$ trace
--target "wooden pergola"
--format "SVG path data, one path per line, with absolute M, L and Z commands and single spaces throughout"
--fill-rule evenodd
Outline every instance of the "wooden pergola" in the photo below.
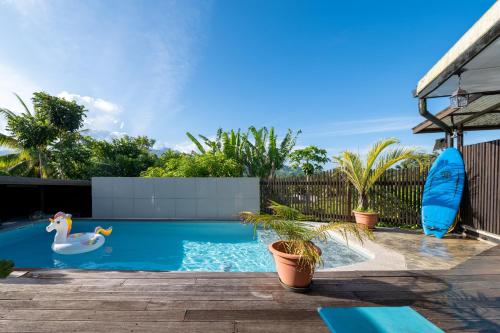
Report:
M 413 95 L 419 99 L 419 113 L 427 119 L 413 128 L 413 134 L 444 132 L 446 136 L 447 146 L 453 146 L 455 137 L 460 148 L 463 143 L 463 132 L 468 131 L 500 129 L 500 2 L 496 2 L 455 44 L 419 81 Z M 448 107 L 436 114 L 431 113 L 427 108 L 427 100 L 433 98 L 451 97 L 458 89 L 461 89 L 468 101 L 466 105 L 461 107 Z
M 463 132 L 468 131 L 489 130 L 500 129 L 500 94 L 487 95 L 487 94 L 477 98 L 465 107 L 461 108 L 448 107 L 436 114 L 435 117 L 448 126 L 457 137 L 457 145 L 460 149 L 463 145 Z M 437 124 L 430 120 L 425 120 L 413 128 L 413 134 L 432 133 L 436 133 L 443 132 L 443 129 Z

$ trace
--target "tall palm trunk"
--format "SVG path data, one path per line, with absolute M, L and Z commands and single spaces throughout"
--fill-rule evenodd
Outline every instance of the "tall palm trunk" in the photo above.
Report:
M 39 178 L 44 178 L 43 166 L 42 157 L 42 153 L 40 149 L 38 152 L 39 168 Z
M 367 194 L 365 193 L 360 193 L 358 196 L 358 207 L 361 207 L 362 210 L 365 211 L 369 208 L 369 198 Z

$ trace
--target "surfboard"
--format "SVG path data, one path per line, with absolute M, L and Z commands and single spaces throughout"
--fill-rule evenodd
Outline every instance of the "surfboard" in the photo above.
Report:
M 422 200 L 422 223 L 425 235 L 433 235 L 438 238 L 442 238 L 448 231 L 454 222 L 458 212 L 463 192 L 465 175 L 464 163 L 460 152 L 455 148 L 446 148 L 434 162 L 430 169 L 425 183 Z

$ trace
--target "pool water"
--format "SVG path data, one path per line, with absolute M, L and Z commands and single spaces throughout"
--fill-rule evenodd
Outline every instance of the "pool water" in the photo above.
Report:
M 56 231 L 49 233 L 44 229 L 49 222 L 38 222 L 16 229 L 0 232 L 0 258 L 13 260 L 17 268 L 67 268 L 117 270 L 203 271 L 258 272 L 275 271 L 274 261 L 266 245 L 277 239 L 273 232 L 268 230 L 258 230 L 255 238 L 252 225 L 245 225 L 238 222 L 160 221 L 74 220 L 71 233 L 92 231 L 99 225 L 105 228 L 112 226 L 114 231 L 106 240 L 105 244 L 99 249 L 89 253 L 72 255 L 62 255 L 54 253 L 50 248 Z M 338 242 L 330 241 L 317 244 L 323 250 L 324 268 L 331 268 L 366 261 L 366 257 Z

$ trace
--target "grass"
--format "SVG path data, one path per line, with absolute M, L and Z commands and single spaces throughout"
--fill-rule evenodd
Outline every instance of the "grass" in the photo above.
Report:
M 419 224 L 404 224 L 389 222 L 383 221 L 379 221 L 377 225 L 375 226 L 379 227 L 396 228 L 398 228 L 406 230 L 422 230 L 422 226 Z

